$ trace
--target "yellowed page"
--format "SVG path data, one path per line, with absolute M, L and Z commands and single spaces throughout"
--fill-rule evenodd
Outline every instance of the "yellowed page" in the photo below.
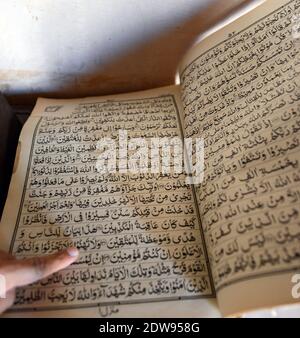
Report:
M 292 293 L 295 284 L 291 277 L 300 271 L 300 95 L 299 37 L 300 0 L 269 0 L 228 26 L 207 38 L 188 53 L 181 66 L 182 101 L 184 108 L 184 128 L 187 137 L 203 137 L 205 144 L 205 164 L 204 181 L 197 190 L 198 203 L 220 308 L 224 315 L 232 315 L 244 311 L 290 303 L 300 302 Z
M 15 306 L 6 316 L 51 316 L 124 317 L 219 316 L 214 297 L 214 292 L 196 206 L 192 189 L 184 184 L 184 174 L 169 174 L 164 176 L 149 173 L 137 174 L 99 174 L 95 169 L 97 155 L 97 142 L 104 137 L 116 140 L 120 129 L 127 130 L 130 138 L 181 137 L 180 115 L 182 111 L 178 87 L 174 86 L 149 91 L 108 97 L 65 100 L 40 99 L 21 133 L 19 152 L 0 229 L 1 248 L 21 258 L 49 254 L 70 245 L 75 246 L 80 250 L 80 257 L 72 266 L 36 284 L 17 290 Z

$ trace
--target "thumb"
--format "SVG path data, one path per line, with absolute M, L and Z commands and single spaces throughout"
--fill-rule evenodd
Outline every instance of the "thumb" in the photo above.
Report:
M 21 260 L 15 260 L 13 264 L 10 265 L 10 269 L 6 271 L 5 275 L 6 279 L 6 286 L 8 290 L 18 287 L 27 285 L 33 283 L 50 275 L 56 272 L 65 268 L 74 262 L 77 258 L 79 254 L 78 249 L 74 248 L 69 248 L 65 250 L 48 256 L 38 257 L 34 257 L 29 259 Z

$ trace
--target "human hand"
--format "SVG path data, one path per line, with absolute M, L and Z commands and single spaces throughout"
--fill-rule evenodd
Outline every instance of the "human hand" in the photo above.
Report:
M 12 306 L 15 298 L 15 288 L 31 284 L 52 274 L 67 267 L 77 259 L 79 253 L 76 248 L 70 248 L 48 256 L 37 257 L 21 260 L 15 258 L 11 255 L 0 250 L 0 275 L 4 276 L 6 287 L 6 298 L 0 300 L 0 313 L 4 312 L 7 309 Z

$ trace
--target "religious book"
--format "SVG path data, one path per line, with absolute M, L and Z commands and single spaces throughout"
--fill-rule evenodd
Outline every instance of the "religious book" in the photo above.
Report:
M 267 0 L 204 39 L 189 50 L 179 66 L 180 84 L 139 92 L 100 97 L 60 100 L 39 98 L 21 133 L 12 178 L 0 228 L 0 248 L 21 259 L 50 254 L 71 246 L 78 247 L 80 254 L 77 261 L 68 268 L 31 285 L 17 289 L 15 303 L 5 316 L 108 317 L 198 317 L 239 316 L 247 312 L 287 305 L 298 306 L 300 299 L 300 73 L 299 43 L 300 0 Z

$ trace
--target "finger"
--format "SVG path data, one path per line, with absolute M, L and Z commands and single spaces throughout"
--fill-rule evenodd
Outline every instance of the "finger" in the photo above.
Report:
M 5 276 L 8 290 L 33 283 L 50 275 L 56 272 L 65 268 L 74 262 L 77 258 L 79 253 L 76 248 L 67 248 L 69 249 L 57 253 L 52 255 L 41 257 L 36 257 L 24 260 L 16 260 L 9 272 Z
M 6 298 L 2 299 L 0 299 L 0 313 L 2 313 L 12 306 L 14 302 L 15 298 L 15 290 L 13 289 L 6 293 Z

